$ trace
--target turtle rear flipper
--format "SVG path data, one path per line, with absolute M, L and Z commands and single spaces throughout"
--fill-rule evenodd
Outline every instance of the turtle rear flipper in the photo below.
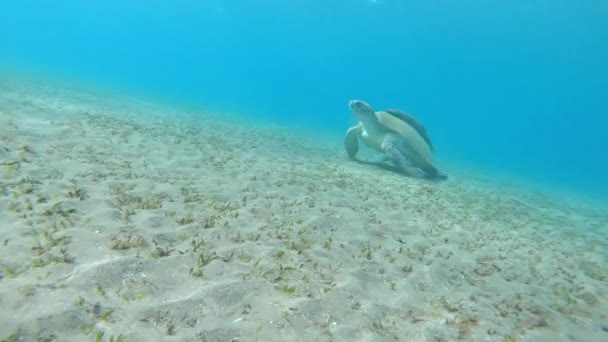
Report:
M 381 147 L 384 154 L 400 171 L 410 176 L 422 177 L 435 180 L 447 180 L 447 174 L 441 172 L 430 159 L 417 153 L 411 149 L 407 142 L 400 135 L 391 133 L 386 135 Z
M 416 164 L 425 175 L 426 178 L 434 180 L 447 180 L 447 175 L 439 170 L 431 160 L 422 156 L 418 156 L 424 160 L 417 159 Z
M 428 157 L 416 154 L 412 156 L 412 163 L 416 165 L 424 174 L 426 178 L 436 180 L 447 180 L 447 175 L 439 170 L 435 165 L 432 160 Z

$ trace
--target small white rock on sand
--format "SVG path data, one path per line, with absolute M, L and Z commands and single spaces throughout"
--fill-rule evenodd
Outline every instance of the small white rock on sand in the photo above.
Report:
M 308 143 L 292 133 L 215 118 L 124 99 L 103 102 L 84 92 L 31 85 L 0 85 L 0 339 L 18 341 L 241 341 L 607 341 L 608 307 L 608 211 L 604 208 L 587 208 L 514 189 L 506 189 L 456 175 L 445 183 L 432 183 L 349 161 L 338 144 Z

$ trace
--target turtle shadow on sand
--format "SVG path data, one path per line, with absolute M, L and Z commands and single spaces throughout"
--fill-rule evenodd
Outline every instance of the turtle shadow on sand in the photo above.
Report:
M 382 161 L 373 161 L 357 159 L 353 159 L 353 161 L 359 164 L 368 166 L 377 167 L 382 169 L 388 172 L 392 172 L 403 176 L 403 172 L 398 168 L 392 165 L 386 163 Z M 447 179 L 447 175 L 442 178 L 441 177 L 437 178 L 433 178 L 420 176 L 411 177 L 423 180 L 433 182 L 438 182 L 443 181 Z

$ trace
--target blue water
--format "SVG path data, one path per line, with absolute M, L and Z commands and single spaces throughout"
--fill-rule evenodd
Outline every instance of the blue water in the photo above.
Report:
M 557 187 L 608 199 L 608 1 L 527 0 L 500 1 L 378 0 L 280 0 L 184 0 L 162 1 L 3 0 L 0 4 L 0 66 L 60 76 L 102 86 L 217 109 L 234 111 L 279 122 L 317 128 L 340 137 L 352 121 L 346 105 L 350 98 L 362 98 L 378 108 L 397 107 L 413 113 L 424 122 L 438 150 L 438 163 L 462 164 L 488 170 L 493 169 L 551 187 Z

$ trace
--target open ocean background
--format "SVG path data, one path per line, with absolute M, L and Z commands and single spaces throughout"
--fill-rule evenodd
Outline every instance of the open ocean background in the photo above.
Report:
M 451 166 L 458 165 L 492 175 L 517 178 L 547 189 L 561 189 L 607 200 L 608 194 L 608 1 L 526 0 L 503 1 L 291 0 L 184 0 L 162 1 L 4 0 L 0 2 L 0 69 L 36 74 L 207 109 L 242 113 L 254 120 L 267 120 L 341 138 L 352 121 L 347 105 L 348 100 L 359 97 L 377 108 L 399 108 L 413 113 L 427 127 L 438 151 L 435 159 L 449 175 Z

